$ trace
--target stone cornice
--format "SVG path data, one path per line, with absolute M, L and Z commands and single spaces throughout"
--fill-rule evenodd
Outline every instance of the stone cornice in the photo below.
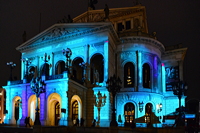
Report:
M 158 48 L 161 52 L 162 53 L 166 52 L 165 51 L 165 49 L 162 43 L 152 38 L 139 36 L 133 36 L 131 37 L 124 37 L 120 38 L 122 44 L 125 43 L 137 43 L 135 42 L 146 43 L 154 45 L 153 46 Z
M 188 48 L 181 48 L 177 49 L 171 50 L 165 52 L 163 55 L 163 56 L 174 55 L 180 53 L 186 53 L 187 49 Z
M 178 59 L 179 60 L 184 60 L 185 54 L 186 56 L 187 48 L 180 48 L 178 49 L 170 50 L 165 52 L 162 56 L 162 59 L 166 59 L 165 60 L 171 56 L 175 56 L 176 54 L 176 58 L 177 59 L 174 58 L 172 58 L 176 60 Z M 181 55 L 179 56 L 177 56 L 177 55 Z M 177 58 L 178 57 L 180 58 Z

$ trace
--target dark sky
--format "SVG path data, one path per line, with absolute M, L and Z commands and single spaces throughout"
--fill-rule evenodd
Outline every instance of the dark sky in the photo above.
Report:
M 0 0 L 0 69 L 0 86 L 6 85 L 6 82 L 9 77 L 10 71 L 6 63 L 12 61 L 16 63 L 17 67 L 13 71 L 13 75 L 20 79 L 20 53 L 14 49 L 22 43 L 22 35 L 25 30 L 27 34 L 27 39 L 31 38 L 38 34 L 39 32 L 44 30 L 63 18 L 69 14 L 73 18 L 86 11 L 87 11 L 88 0 Z M 188 48 L 187 54 L 185 60 L 185 64 L 184 75 L 189 87 L 188 95 L 190 95 L 195 91 L 200 89 L 198 82 L 200 82 L 200 51 L 198 51 L 200 48 L 200 5 L 200 0 L 140 0 L 140 3 L 144 6 L 146 6 L 147 14 L 147 18 L 149 33 L 156 31 L 158 40 L 166 46 L 173 45 L 181 43 Z M 96 9 L 104 9 L 105 4 L 108 4 L 109 8 L 129 7 L 134 5 L 135 0 L 99 0 L 98 4 L 95 5 Z M 194 93 L 193 96 L 196 97 L 200 97 L 200 93 Z M 40 16 L 41 13 L 41 28 L 39 28 Z

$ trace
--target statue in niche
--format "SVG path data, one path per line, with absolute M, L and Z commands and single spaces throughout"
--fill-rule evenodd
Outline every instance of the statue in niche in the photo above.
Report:
M 139 23 L 139 19 L 138 18 L 134 20 L 134 28 L 137 30 L 140 25 Z
M 152 34 L 154 39 L 156 39 L 157 41 L 156 32 L 153 32 Z
M 105 4 L 104 12 L 105 14 L 105 18 L 103 19 L 108 19 L 109 17 L 109 9 L 107 4 Z
M 67 22 L 68 23 L 73 23 L 73 20 L 70 15 L 68 15 Z
M 99 83 L 99 74 L 98 70 L 94 70 L 94 83 Z
M 73 20 L 70 15 L 68 15 L 68 19 L 65 15 L 63 19 L 58 21 L 57 23 L 73 23 Z
M 138 1 L 140 0 L 136 0 L 135 5 L 139 5 L 142 4 Z

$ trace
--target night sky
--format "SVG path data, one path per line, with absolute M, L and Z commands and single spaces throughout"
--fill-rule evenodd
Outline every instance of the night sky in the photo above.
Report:
M 13 71 L 13 76 L 17 77 L 18 81 L 20 78 L 20 54 L 15 48 L 20 45 L 23 41 L 22 36 L 24 31 L 26 31 L 28 40 L 59 21 L 69 14 L 73 18 L 87 11 L 88 0 L 0 0 L 0 69 L 0 87 L 5 85 L 9 77 L 10 70 L 6 63 L 12 61 L 18 65 Z M 200 5 L 200 0 L 140 0 L 140 3 L 144 6 L 146 6 L 147 14 L 147 20 L 149 32 L 157 31 L 157 39 L 166 46 L 174 45 L 182 43 L 184 47 L 189 47 L 185 58 L 184 67 L 184 79 L 188 84 L 188 90 L 187 94 L 189 99 L 197 97 L 200 97 L 200 88 L 199 84 L 200 80 L 200 51 L 198 51 L 200 48 Z M 135 0 L 98 0 L 98 3 L 95 5 L 96 9 L 104 9 L 106 3 L 110 8 L 129 7 L 134 5 Z M 41 27 L 40 24 L 40 13 L 41 15 Z M 195 93 L 198 89 L 199 93 Z

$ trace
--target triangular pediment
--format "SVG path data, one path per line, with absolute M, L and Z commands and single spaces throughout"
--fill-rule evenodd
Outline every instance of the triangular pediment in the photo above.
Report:
M 68 40 L 82 36 L 89 35 L 87 34 L 92 34 L 99 31 L 104 30 L 107 28 L 112 28 L 112 24 L 109 22 L 102 22 L 100 23 L 70 23 L 56 24 L 47 29 L 29 40 L 24 43 L 16 48 L 18 50 L 22 52 L 23 51 L 30 48 L 31 47 L 37 48 L 40 47 L 46 43 L 46 44 L 49 42 L 57 41 L 65 39 L 69 39 Z

